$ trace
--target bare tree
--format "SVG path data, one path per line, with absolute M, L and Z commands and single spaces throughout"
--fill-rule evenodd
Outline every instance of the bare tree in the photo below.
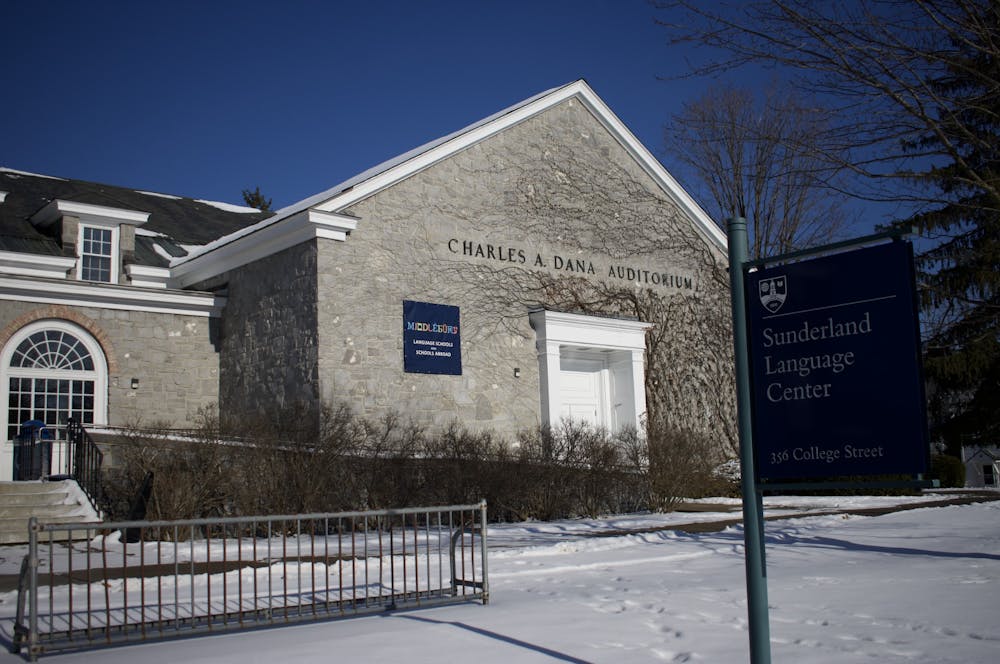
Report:
M 790 73 L 789 85 L 830 109 L 835 120 L 829 132 L 830 157 L 860 176 L 855 194 L 873 199 L 935 205 L 950 199 L 925 184 L 930 164 L 945 162 L 955 163 L 954 181 L 987 192 L 992 209 L 1000 211 L 1000 177 L 968 158 L 968 148 L 982 143 L 985 137 L 974 125 L 983 100 L 963 86 L 948 88 L 935 84 L 947 69 L 958 66 L 981 89 L 1000 91 L 998 68 L 971 66 L 977 57 L 995 62 L 1000 46 L 997 25 L 1000 9 L 995 0 L 857 0 L 825 3 L 808 0 L 762 0 L 734 3 L 705 3 L 694 0 L 673 0 L 655 3 L 665 11 L 661 23 L 668 29 L 672 44 L 694 44 L 706 47 L 711 59 L 691 69 L 691 75 L 713 75 L 749 64 L 777 66 Z
M 744 88 L 713 87 L 697 100 L 686 103 L 665 131 L 666 148 L 692 171 L 706 191 L 714 218 L 725 219 L 735 214 L 747 219 L 750 235 L 750 253 L 752 257 L 771 256 L 834 240 L 846 223 L 845 196 L 834 190 L 842 154 L 831 160 L 832 147 L 823 145 L 828 129 L 824 114 L 817 109 L 804 106 L 787 94 L 768 93 L 764 99 L 757 100 L 752 91 Z
M 826 144 L 844 151 L 843 166 L 858 175 L 853 193 L 874 199 L 904 202 L 905 223 L 919 228 L 927 241 L 918 257 L 920 289 L 924 306 L 925 369 L 931 388 L 935 435 L 948 441 L 953 453 L 963 441 L 990 442 L 1000 434 L 996 412 L 1000 399 L 1000 151 L 1000 4 L 997 0 L 856 0 L 840 3 L 821 3 L 808 0 L 757 0 L 734 5 L 680 0 L 656 4 L 670 11 L 667 26 L 672 42 L 707 46 L 713 58 L 691 70 L 693 75 L 714 74 L 747 64 L 765 65 L 790 73 L 789 85 L 829 109 L 834 120 Z

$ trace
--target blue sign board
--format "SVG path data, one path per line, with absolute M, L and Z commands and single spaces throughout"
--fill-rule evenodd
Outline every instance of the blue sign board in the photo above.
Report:
M 754 444 L 759 479 L 826 478 L 837 476 L 925 473 L 928 449 L 911 243 L 896 241 L 886 244 L 749 272 L 745 278 L 748 316 L 753 400 Z
M 457 375 L 462 375 L 460 331 L 460 307 L 411 301 L 403 301 L 403 322 L 404 372 Z

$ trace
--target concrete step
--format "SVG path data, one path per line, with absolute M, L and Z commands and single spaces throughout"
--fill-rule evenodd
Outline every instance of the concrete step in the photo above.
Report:
M 22 544 L 29 541 L 28 519 L 12 519 L 0 518 L 0 545 L 13 544 Z M 40 523 L 92 523 L 91 519 L 81 515 L 50 519 L 40 519 Z M 88 539 L 94 536 L 94 532 L 81 531 L 74 531 L 71 539 L 76 540 Z M 66 533 L 60 533 L 57 541 L 66 541 Z M 43 536 L 41 541 L 47 541 L 46 536 Z
M 81 511 L 80 506 L 74 503 L 63 503 L 65 504 L 0 506 L 0 519 L 21 519 L 25 521 L 32 516 L 38 516 L 42 522 L 53 522 L 58 519 L 69 518 L 79 515 Z
M 36 495 L 43 495 L 53 493 L 68 492 L 67 486 L 64 481 L 42 481 L 30 481 L 18 482 L 12 481 L 0 482 L 0 500 L 7 496 Z
M 28 541 L 28 520 L 32 517 L 38 518 L 41 523 L 98 523 L 102 520 L 80 487 L 72 479 L 59 481 L 0 482 L 0 544 L 22 543 Z M 85 531 L 80 531 L 79 537 L 87 536 Z
M 63 504 L 70 500 L 70 491 L 56 491 L 47 493 L 33 493 L 0 495 L 0 513 L 4 507 L 31 507 L 40 509 L 52 505 Z

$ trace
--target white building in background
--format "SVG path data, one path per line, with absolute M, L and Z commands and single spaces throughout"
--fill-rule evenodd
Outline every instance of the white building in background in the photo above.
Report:
M 962 446 L 962 460 L 965 466 L 965 486 L 971 488 L 1000 488 L 1000 446 Z

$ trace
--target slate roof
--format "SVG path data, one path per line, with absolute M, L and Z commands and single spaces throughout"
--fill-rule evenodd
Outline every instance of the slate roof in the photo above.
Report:
M 166 267 L 168 260 L 153 247 L 157 245 L 170 256 L 184 256 L 186 251 L 179 245 L 202 245 L 272 216 L 271 212 L 247 213 L 228 211 L 204 202 L 188 198 L 143 192 L 116 186 L 71 179 L 57 178 L 0 168 L 0 191 L 8 192 L 4 202 L 0 204 L 0 251 L 63 255 L 59 240 L 37 230 L 29 220 L 35 214 L 55 199 L 133 210 L 150 213 L 149 220 L 141 226 L 136 242 L 136 262 L 143 265 Z M 150 237 L 149 231 L 164 237 Z

